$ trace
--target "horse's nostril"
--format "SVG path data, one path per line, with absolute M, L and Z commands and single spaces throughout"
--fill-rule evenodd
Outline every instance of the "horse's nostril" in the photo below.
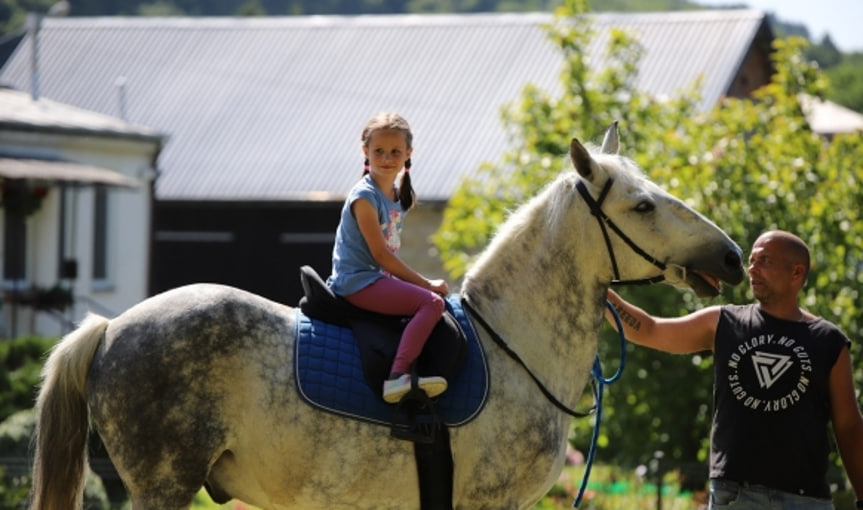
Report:
M 740 267 L 742 263 L 742 260 L 739 254 L 735 251 L 729 251 L 725 257 L 725 264 L 729 267 L 733 268 Z

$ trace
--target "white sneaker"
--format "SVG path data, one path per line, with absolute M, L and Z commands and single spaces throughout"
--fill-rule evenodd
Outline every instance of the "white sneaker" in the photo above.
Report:
M 383 386 L 383 399 L 389 403 L 397 403 L 411 390 L 411 374 L 403 374 L 397 378 L 386 380 Z M 438 396 L 447 389 L 447 382 L 445 378 L 437 376 L 430 377 L 418 377 L 418 386 L 431 398 Z

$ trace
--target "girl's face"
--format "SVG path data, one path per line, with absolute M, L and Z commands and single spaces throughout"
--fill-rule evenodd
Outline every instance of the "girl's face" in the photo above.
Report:
M 395 130 L 377 130 L 371 134 L 367 144 L 362 148 L 370 164 L 370 172 L 374 175 L 395 175 L 403 169 L 406 160 L 410 157 L 412 149 L 408 148 L 405 133 Z

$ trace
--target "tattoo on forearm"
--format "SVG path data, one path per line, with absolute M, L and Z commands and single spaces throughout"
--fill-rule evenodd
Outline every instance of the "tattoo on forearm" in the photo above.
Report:
M 614 307 L 622 323 L 624 324 L 634 331 L 639 331 L 641 326 L 640 320 L 625 310 L 621 305 L 617 304 Z

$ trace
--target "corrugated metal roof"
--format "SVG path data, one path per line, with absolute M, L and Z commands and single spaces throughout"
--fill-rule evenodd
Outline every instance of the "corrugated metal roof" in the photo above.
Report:
M 0 88 L 0 129 L 12 129 L 32 131 L 69 132 L 93 134 L 104 136 L 150 140 L 161 142 L 164 136 L 149 127 L 132 125 L 119 118 L 91 111 L 54 101 L 43 97 L 35 101 L 29 93 L 16 90 Z
M 460 15 L 324 16 L 268 18 L 46 18 L 40 36 L 41 94 L 54 100 L 110 115 L 120 114 L 117 79 L 124 81 L 127 119 L 169 133 L 172 139 L 160 155 L 157 199 L 268 200 L 325 197 L 340 200 L 363 171 L 359 137 L 363 124 L 378 111 L 395 110 L 407 117 L 415 133 L 414 182 L 423 201 L 447 199 L 463 175 L 474 173 L 482 161 L 496 161 L 507 145 L 499 107 L 516 99 L 527 82 L 557 92 L 561 57 L 540 26 L 553 18 L 548 14 L 476 14 Z M 611 26 L 631 31 L 646 49 L 636 86 L 656 95 L 670 95 L 704 75 L 703 106 L 712 105 L 727 90 L 765 18 L 761 11 L 727 10 L 665 13 L 594 15 L 596 32 L 588 53 L 593 67 L 600 68 Z M 30 82 L 30 42 L 26 39 L 0 72 L 0 82 L 26 90 Z

